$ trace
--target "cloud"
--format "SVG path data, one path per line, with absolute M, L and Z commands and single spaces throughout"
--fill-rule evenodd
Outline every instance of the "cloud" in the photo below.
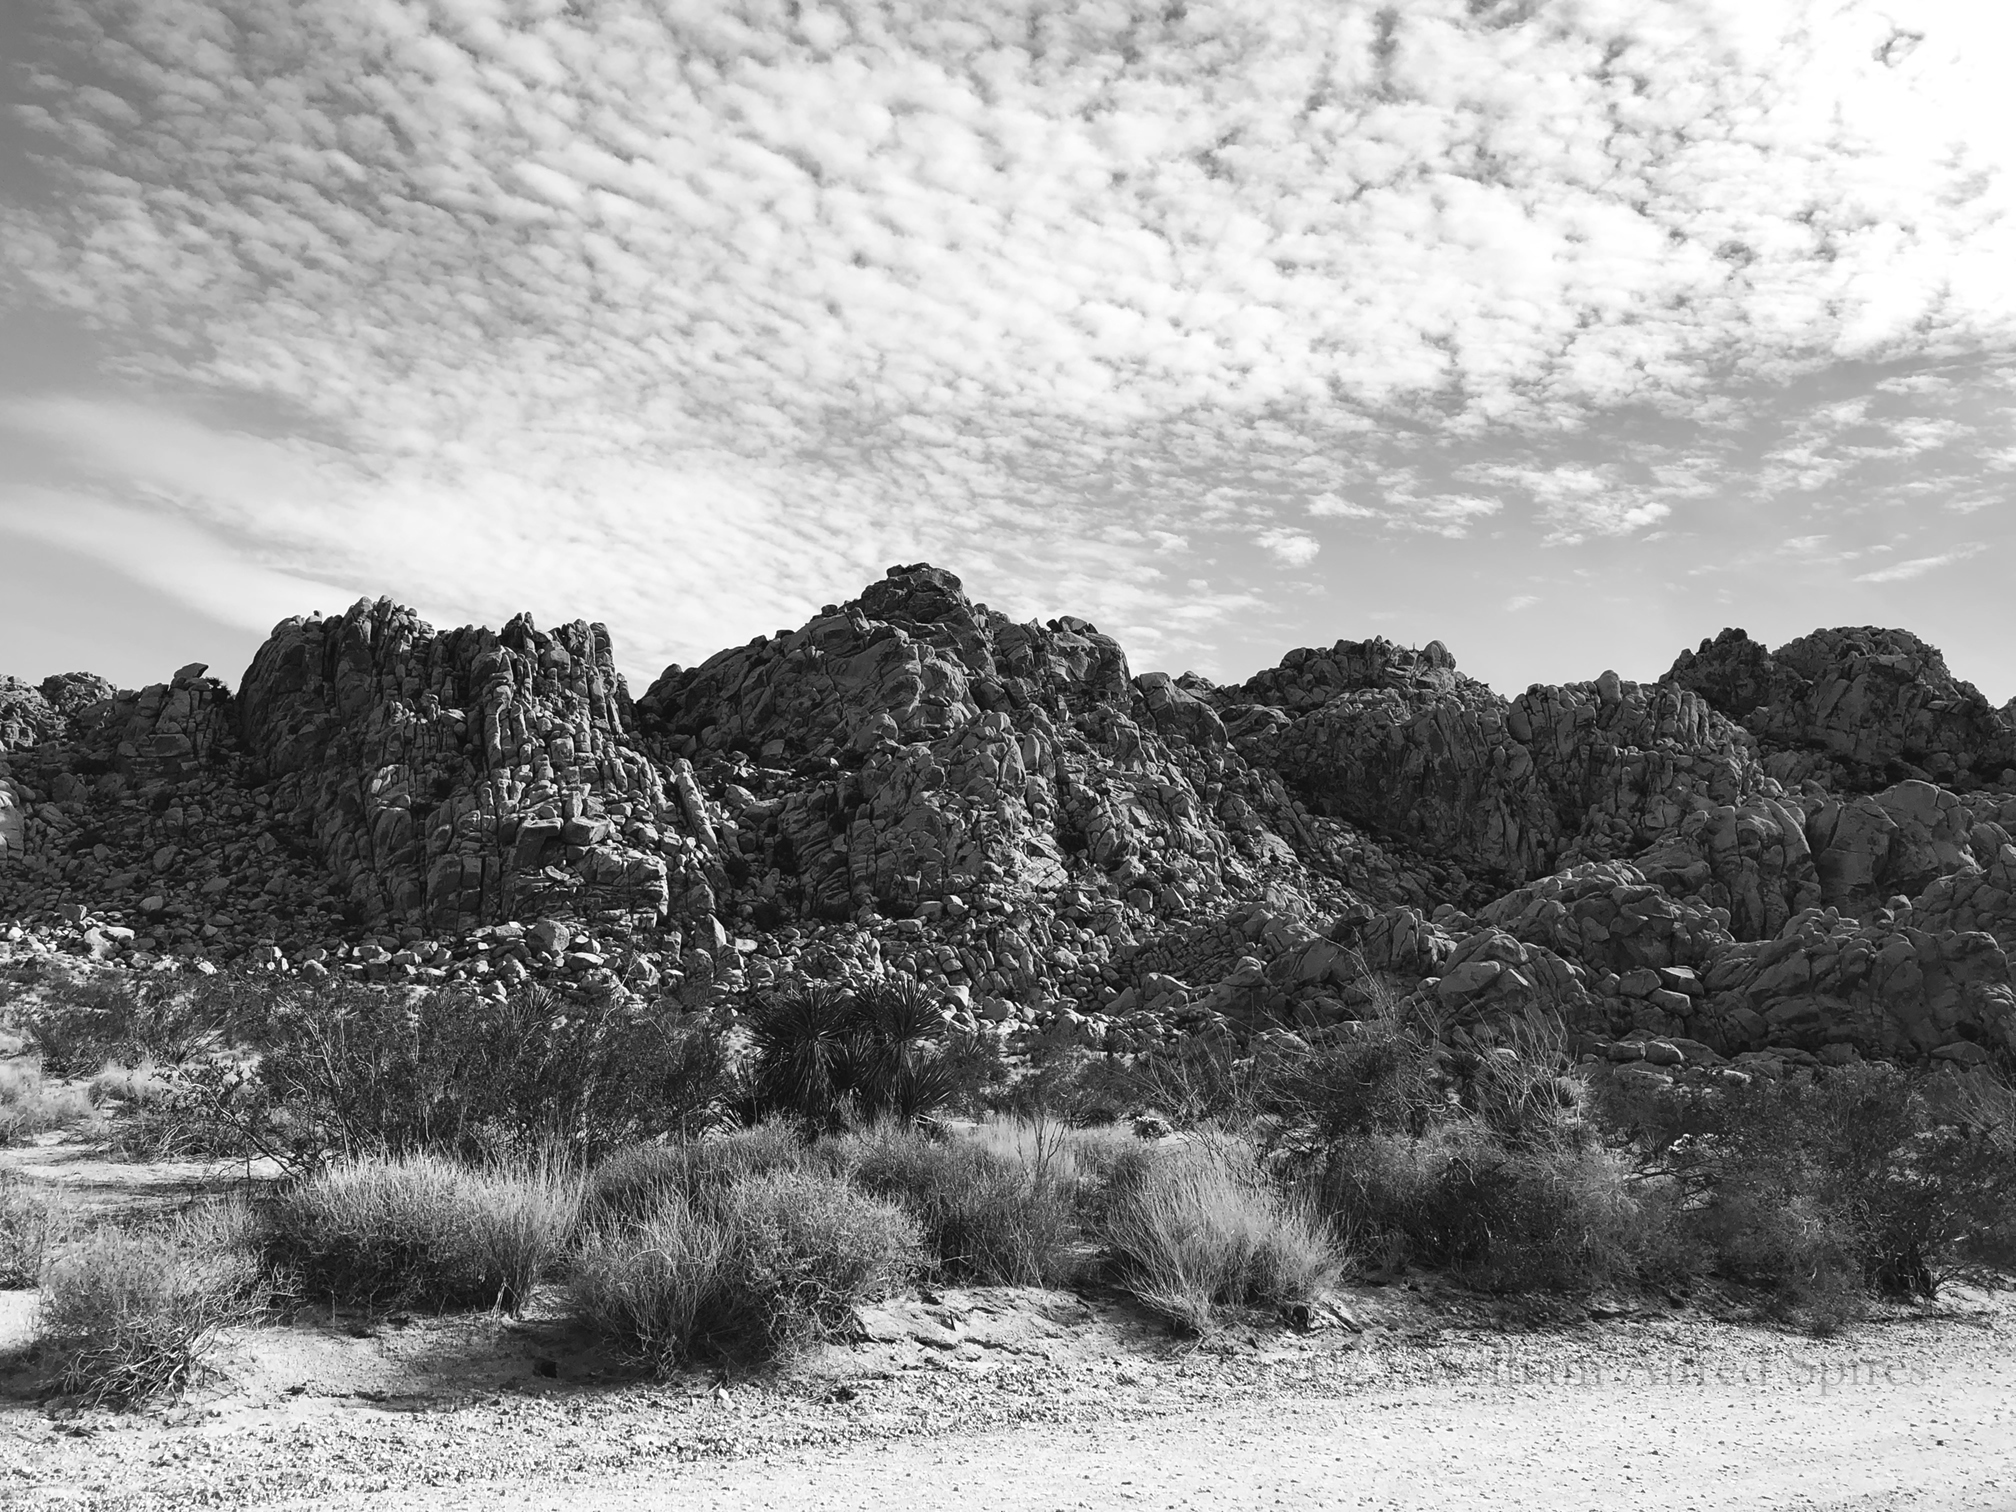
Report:
M 1607 547 L 1696 517 L 1733 476 L 1797 505 L 1839 486 L 1983 513 L 1998 495 L 1960 462 L 1997 425 L 2003 376 L 1893 369 L 2009 349 L 2016 221 L 2006 57 L 2013 21 L 1992 8 L 1926 0 L 1907 53 L 1876 0 L 1843 0 L 1820 27 L 1795 0 L 1689 6 L 1267 0 L 1259 6 L 811 5 L 471 0 L 156 0 L 140 8 L 46 0 L 24 122 L 55 194 L 0 205 L 7 297 L 90 319 L 130 404 L 87 392 L 12 403 L 7 424 L 50 456 L 57 487 L 185 526 L 261 570 L 400 594 L 454 614 L 599 614 L 637 658 L 696 659 L 724 640 L 790 623 L 899 560 L 942 559 L 1014 613 L 1079 609 L 1200 661 L 1232 627 L 1281 622 L 1268 578 L 1368 532 L 1438 548 L 1489 532 L 1495 551 Z M 1889 384 L 1879 404 L 1828 395 L 1808 431 L 1755 440 L 1753 398 L 1858 363 Z M 1722 435 L 1655 455 L 1619 417 Z
M 1977 555 L 1987 548 L 1982 543 L 1970 543 L 1936 555 L 1906 560 L 1889 567 L 1858 575 L 1854 581 L 1866 583 L 1883 583 L 1913 579 L 1932 571 Z
M 286 617 L 315 611 L 340 611 L 358 596 L 328 583 L 243 560 L 227 543 L 185 522 L 77 492 L 0 487 L 0 534 L 11 533 L 83 553 L 228 625 L 264 632 Z
M 1494 463 L 1473 465 L 1464 471 L 1471 480 L 1520 490 L 1532 500 L 1540 517 L 1549 524 L 1548 542 L 1575 544 L 1591 537 L 1627 535 L 1664 519 L 1673 508 L 1665 495 L 1689 492 L 1689 485 L 1651 485 L 1626 481 L 1617 467 L 1565 464 L 1543 466 Z
M 1262 532 L 1258 538 L 1260 546 L 1288 566 L 1303 566 L 1313 560 L 1321 550 L 1320 544 L 1311 536 L 1295 531 L 1277 528 Z
M 1511 597 L 1504 603 L 1504 609 L 1508 612 L 1516 613 L 1532 607 L 1540 603 L 1541 599 L 1538 595 L 1523 594 Z

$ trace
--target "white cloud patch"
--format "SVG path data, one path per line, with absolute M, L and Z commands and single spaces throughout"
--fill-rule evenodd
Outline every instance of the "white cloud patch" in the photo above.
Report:
M 1548 526 L 1547 541 L 1574 544 L 1594 536 L 1622 536 L 1645 528 L 1667 517 L 1672 504 L 1660 495 L 1674 490 L 1624 481 L 1614 468 L 1580 465 L 1533 466 L 1509 464 L 1479 464 L 1464 470 L 1472 480 L 1520 490 L 1531 498 L 1540 517 Z
M 1302 566 L 1314 560 L 1321 548 L 1319 543 L 1311 536 L 1295 531 L 1277 528 L 1262 532 L 1258 538 L 1260 546 L 1285 564 L 1291 566 Z
M 1509 598 L 1504 605 L 1506 612 L 1517 613 L 1535 606 L 1542 601 L 1538 595 L 1522 594 Z
M 596 613 L 638 657 L 697 658 L 724 640 L 788 623 L 898 561 L 940 559 L 1014 612 L 1079 610 L 1140 632 L 1147 653 L 1192 654 L 1230 623 L 1281 612 L 1254 581 L 1310 562 L 1335 535 L 1387 530 L 1433 547 L 1488 527 L 1512 548 L 1621 541 L 1670 524 L 1713 492 L 1698 459 L 1656 464 L 1628 454 L 1607 421 L 1623 411 L 1738 425 L 1733 387 L 1768 388 L 1835 364 L 2002 349 L 2016 332 L 2012 98 L 2001 77 L 2016 26 L 1999 8 L 1930 0 L 1912 11 L 1923 44 L 1878 56 L 1895 29 L 1878 0 L 1841 0 L 1818 25 L 1796 0 L 1479 7 L 1464 0 L 1207 3 L 662 4 L 659 0 L 159 0 L 133 7 L 50 0 L 25 114 L 58 194 L 0 206 L 13 296 L 90 316 L 135 392 L 167 396 L 141 413 L 73 397 L 14 404 L 8 424 L 62 455 L 85 492 L 193 529 L 261 570 L 384 590 L 456 613 Z M 1768 489 L 1790 497 L 1932 464 L 1990 431 L 1985 414 L 1945 429 L 1934 375 L 1890 375 L 1885 407 L 1848 401 L 1762 461 Z M 303 417 L 298 434 L 266 439 L 177 417 L 244 399 Z M 1221 591 L 1187 586 L 1225 540 L 1236 542 Z M 1973 481 L 1939 496 L 1954 511 L 1987 507 Z
M 1854 581 L 1866 583 L 1885 583 L 1913 579 L 1938 569 L 1978 555 L 1987 548 L 1981 543 L 1970 543 L 1936 555 L 1911 559 L 1880 569 L 1858 575 Z

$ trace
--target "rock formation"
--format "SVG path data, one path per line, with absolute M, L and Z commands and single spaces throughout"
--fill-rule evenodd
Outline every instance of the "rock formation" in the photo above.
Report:
M 904 971 L 937 983 L 976 1032 L 1062 1035 L 1124 1051 L 1207 1030 L 1249 1039 L 1343 1022 L 1396 999 L 1480 1035 L 1534 1012 L 1559 1018 L 1593 1053 L 1662 1065 L 1877 1055 L 1962 1062 L 2016 1056 L 2016 728 L 1920 641 L 1897 630 L 1823 630 L 1773 652 L 1729 630 L 1647 685 L 1604 676 L 1505 698 L 1459 672 L 1447 648 L 1368 641 L 1294 652 L 1236 687 L 1131 670 L 1121 646 L 1081 619 L 1020 623 L 969 599 L 950 572 L 914 565 L 788 632 L 664 673 L 633 703 L 599 624 L 437 631 L 385 600 L 278 625 L 234 694 L 196 665 L 137 693 L 82 675 L 0 684 L 0 961 L 74 951 L 123 970 L 232 967 L 385 981 L 503 983 L 538 974 L 562 987 L 721 1003 L 782 978 Z

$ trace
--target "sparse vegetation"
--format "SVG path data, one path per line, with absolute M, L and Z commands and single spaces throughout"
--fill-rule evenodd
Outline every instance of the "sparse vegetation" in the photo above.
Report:
M 56 1250 L 45 1267 L 37 1325 L 37 1346 L 55 1391 L 99 1405 L 130 1406 L 184 1390 L 196 1376 L 220 1329 L 250 1316 L 259 1273 L 255 1251 L 245 1238 L 249 1217 L 238 1207 L 204 1207 L 166 1224 L 131 1230 L 102 1226 Z
M 472 1165 L 426 1151 L 362 1158 L 330 1167 L 294 1185 L 271 1206 L 268 1252 L 277 1269 L 290 1278 L 303 1297 L 369 1306 L 490 1307 L 517 1312 L 540 1279 L 558 1268 L 580 1211 L 580 1182 L 557 1161 L 535 1159 Z
M 969 1138 L 937 1136 L 903 1124 L 885 1123 L 828 1142 L 824 1153 L 861 1188 L 901 1203 L 919 1222 L 936 1269 L 948 1277 L 995 1285 L 1057 1285 L 1071 1279 L 1077 1260 L 1078 1237 L 1072 1184 L 1037 1160 L 1026 1160 Z
M 59 1191 L 10 1172 L 0 1171 L 0 1289 L 35 1288 L 50 1252 L 77 1227 L 71 1207 Z
M 663 1145 L 635 1145 L 615 1152 L 592 1169 L 587 1184 L 583 1209 L 590 1223 L 605 1224 L 642 1220 L 662 1205 L 681 1201 L 711 1210 L 732 1183 L 775 1171 L 804 1169 L 808 1160 L 808 1147 L 797 1129 L 784 1121 L 770 1121 L 750 1128 L 727 1131 L 705 1139 L 678 1141 Z
M 1856 1063 L 1815 1079 L 1666 1094 L 1632 1108 L 1649 1166 L 1685 1194 L 1687 1219 L 1712 1264 L 1725 1275 L 1775 1291 L 1795 1302 L 1864 1289 L 1893 1298 L 1933 1297 L 1949 1279 L 2016 1267 L 2016 1100 L 1990 1075 L 1915 1077 L 1893 1066 Z
M 439 1150 L 478 1160 L 559 1147 L 582 1161 L 639 1139 L 694 1133 L 720 1119 L 731 1092 L 727 1057 L 718 1037 L 689 1017 L 605 998 L 563 1002 L 541 988 L 526 987 L 500 998 L 462 987 L 412 993 L 327 981 L 279 987 L 250 1042 L 251 1064 L 214 1061 L 190 1065 L 171 1083 L 155 1116 L 164 1138 L 270 1155 L 294 1170 L 309 1171 L 325 1159 Z
M 574 1264 L 573 1296 L 582 1316 L 660 1370 L 685 1360 L 730 1355 L 768 1357 L 786 1354 L 837 1332 L 856 1304 L 908 1277 L 918 1264 L 922 1246 L 917 1224 L 898 1205 L 857 1191 L 840 1177 L 812 1170 L 772 1170 L 727 1184 L 711 1202 L 674 1195 L 637 1221 L 603 1223 L 585 1235 Z
M 132 1066 L 147 1061 L 179 1066 L 241 1033 L 259 1016 L 266 994 L 234 978 L 95 974 L 80 980 L 52 979 L 43 985 L 38 1002 L 23 1015 L 22 1026 L 46 1070 L 68 1077 L 89 1077 L 107 1065 Z
M 22 1058 L 0 1064 L 0 1147 L 18 1144 L 34 1136 L 60 1129 L 95 1126 L 99 1121 L 99 1113 L 90 1087 L 78 1084 L 51 1083 L 35 1060 Z
M 44 1285 L 42 1348 L 63 1391 L 104 1403 L 135 1403 L 187 1385 L 217 1329 L 252 1315 L 254 1288 L 350 1306 L 520 1310 L 540 1283 L 564 1278 L 578 1313 L 656 1369 L 705 1358 L 778 1358 L 836 1333 L 856 1304 L 912 1277 L 993 1285 L 1060 1285 L 1099 1273 L 1184 1332 L 1208 1334 L 1233 1310 L 1308 1301 L 1348 1270 L 1375 1280 L 1413 1267 L 1505 1294 L 1719 1283 L 1781 1315 L 1826 1325 L 1880 1297 L 1931 1298 L 1946 1281 L 2016 1270 L 2016 1094 L 1992 1071 L 1927 1075 L 1859 1064 L 1780 1081 L 1736 1077 L 1673 1088 L 1590 1077 L 1545 1017 L 1473 1030 L 1426 1022 L 1378 996 L 1364 1021 L 1199 1037 L 1124 1058 L 1052 1047 L 1018 1086 L 987 1089 L 984 1100 L 1020 1111 L 951 1123 L 943 1110 L 975 1092 L 929 992 L 908 981 L 847 992 L 816 983 L 755 1005 L 745 1068 L 713 1027 L 683 1014 L 545 996 L 288 984 L 255 1009 L 244 987 L 195 1000 L 151 991 L 65 997 L 38 1019 L 62 1065 L 97 1067 L 88 1083 L 51 1084 L 25 1056 L 0 1067 L 0 1134 L 116 1117 L 115 1142 L 152 1153 L 261 1149 L 280 1155 L 292 1178 L 255 1221 L 243 1207 L 206 1207 L 172 1223 L 84 1231 L 57 1195 L 0 1177 L 0 1285 Z M 259 1024 L 234 1048 L 216 1025 Z
M 1116 1165 L 1097 1226 L 1114 1278 L 1146 1307 L 1192 1334 L 1210 1333 L 1224 1305 L 1277 1306 L 1314 1297 L 1336 1277 L 1336 1264 L 1320 1221 L 1304 1202 L 1268 1181 L 1252 1151 L 1235 1141 L 1214 1141 L 1139 1152 Z

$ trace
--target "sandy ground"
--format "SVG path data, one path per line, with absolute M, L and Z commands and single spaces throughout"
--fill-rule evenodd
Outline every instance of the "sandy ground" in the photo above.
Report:
M 642 1380 L 576 1330 L 552 1294 L 523 1319 L 308 1313 L 225 1336 L 204 1389 L 173 1410 L 119 1416 L 34 1401 L 32 1369 L 0 1370 L 0 1507 L 61 1507 L 121 1512 L 202 1506 L 449 1512 L 502 1507 L 561 1512 L 704 1508 L 743 1512 L 1188 1508 L 1543 1509 L 2016 1512 L 2016 1296 L 1969 1292 L 1822 1340 L 1661 1308 L 1552 1320 L 1544 1330 L 1486 1326 L 1474 1300 L 1429 1286 L 1353 1288 L 1313 1332 L 1254 1317 L 1203 1344 L 1180 1342 L 1113 1296 L 995 1289 L 927 1293 L 866 1311 L 857 1337 L 775 1377 Z M 215 1188 L 233 1173 L 201 1165 L 143 1167 L 50 1146 L 8 1152 L 6 1163 L 102 1212 L 145 1210 Z M 0 1357 L 28 1339 L 34 1294 L 0 1292 Z
M 247 1331 L 226 1341 L 216 1382 L 196 1403 L 164 1414 L 118 1417 L 15 1402 L 0 1409 L 0 1506 L 97 1508 L 272 1507 L 441 1512 L 497 1507 L 592 1512 L 621 1508 L 815 1509 L 1065 1508 L 1698 1509 L 2016 1509 L 2016 1303 L 1988 1295 L 1823 1341 L 1677 1314 L 1625 1318 L 1525 1334 L 1488 1331 L 1446 1316 L 1424 1295 L 1349 1298 L 1363 1329 L 1240 1328 L 1204 1347 L 1178 1344 L 1120 1305 L 1062 1294 L 973 1291 L 896 1305 L 869 1316 L 866 1337 L 770 1380 L 633 1380 L 571 1333 L 558 1309 L 514 1325 L 494 1318 L 366 1320 L 324 1317 Z
M 595 1508 L 919 1512 L 955 1505 L 1008 1509 L 1201 1508 L 1329 1508 L 1608 1512 L 1612 1509 L 1937 1509 L 2006 1512 L 2016 1504 L 2016 1369 L 2005 1359 L 1941 1371 L 1932 1379 L 1879 1389 L 1619 1387 L 1511 1392 L 1469 1389 L 1287 1398 L 1067 1429 L 1047 1425 L 959 1438 L 913 1440 L 639 1475 L 562 1488 L 485 1486 L 453 1495 L 344 1498 L 321 1506 L 451 1509 L 501 1505 L 566 1512 Z

